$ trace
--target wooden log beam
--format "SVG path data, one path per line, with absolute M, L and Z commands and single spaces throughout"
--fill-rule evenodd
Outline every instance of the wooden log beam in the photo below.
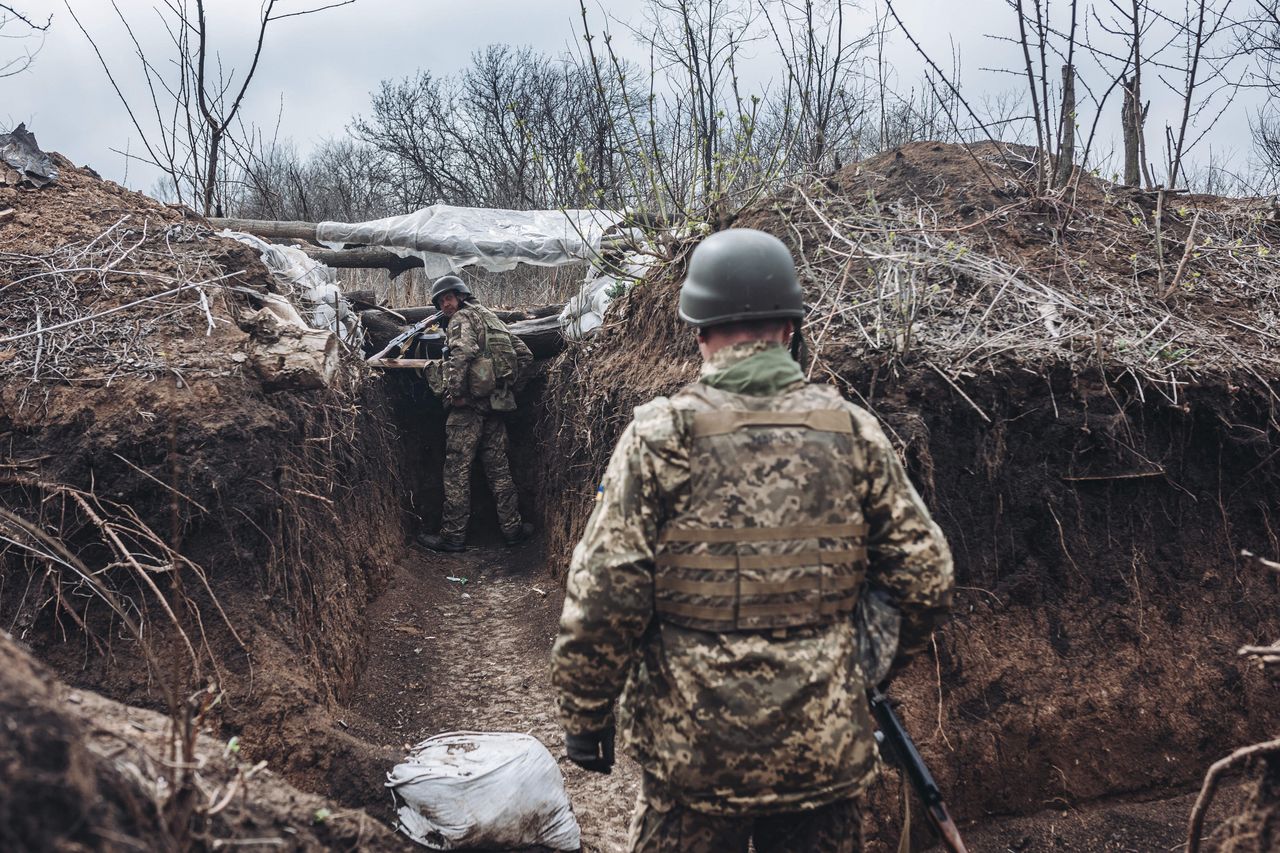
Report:
M 314 260 L 334 268 L 386 269 L 393 279 L 409 269 L 419 268 L 423 266 L 422 259 L 417 257 L 402 257 L 387 250 L 369 247 L 353 249 L 333 250 L 303 245 L 297 247 Z
M 266 238 L 280 238 L 316 241 L 317 224 L 298 221 L 278 221 L 209 217 L 208 221 L 215 228 L 247 233 Z
M 422 259 L 415 257 L 402 257 L 392 252 L 377 247 L 362 247 L 350 249 L 335 250 L 308 244 L 316 241 L 317 224 L 308 222 L 257 220 L 211 217 L 207 220 L 215 228 L 247 233 L 267 239 L 278 240 L 305 241 L 296 246 L 314 260 L 333 268 L 386 269 L 393 279 L 410 269 L 423 267 Z

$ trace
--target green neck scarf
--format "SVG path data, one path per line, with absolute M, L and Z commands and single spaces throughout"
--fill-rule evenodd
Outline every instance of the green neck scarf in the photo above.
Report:
M 729 364 L 725 367 L 703 375 L 700 381 L 714 388 L 733 393 L 761 396 L 775 395 L 794 383 L 804 381 L 804 374 L 787 349 L 779 345 L 774 345 Z

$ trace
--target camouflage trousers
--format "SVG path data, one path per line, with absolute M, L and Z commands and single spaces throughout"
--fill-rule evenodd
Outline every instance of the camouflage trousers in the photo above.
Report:
M 720 816 L 704 814 L 680 805 L 667 803 L 665 810 L 647 800 L 642 793 L 631 822 L 629 845 L 631 853 L 747 853 L 752 842 L 756 853 L 862 853 L 864 843 L 861 799 L 844 800 L 811 810 L 763 816 Z
M 513 535 L 519 530 L 521 523 L 515 486 L 511 476 L 508 458 L 508 437 L 505 423 L 501 417 L 469 407 L 459 407 L 450 409 L 446 422 L 446 452 L 443 481 L 444 505 L 440 532 L 442 537 L 459 543 L 465 539 L 470 513 L 472 466 L 478 452 L 490 488 L 494 496 L 499 520 L 504 535 Z

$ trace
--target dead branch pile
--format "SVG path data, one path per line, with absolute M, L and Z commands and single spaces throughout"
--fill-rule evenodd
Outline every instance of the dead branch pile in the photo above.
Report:
M 127 375 L 150 377 L 201 368 L 224 373 L 235 364 L 200 359 L 199 340 L 232 323 L 233 305 L 228 303 L 224 288 L 245 275 L 242 270 L 225 271 L 222 248 L 207 239 L 208 231 L 186 223 L 167 221 L 142 214 L 125 214 L 96 236 L 65 243 L 45 252 L 0 251 L 0 296 L 6 308 L 0 316 L 0 382 L 109 382 Z
M 792 246 L 813 306 L 805 328 L 810 347 L 809 374 L 830 373 L 829 363 L 924 363 L 955 377 L 994 369 L 999 361 L 1039 371 L 1052 364 L 1105 368 L 1110 375 L 1132 374 L 1138 387 L 1155 388 L 1176 404 L 1181 386 L 1209 375 L 1248 374 L 1266 386 L 1280 375 L 1280 238 L 1269 203 L 1184 195 L 1136 194 L 1089 175 L 1079 175 L 1067 189 L 1033 198 L 1024 192 L 1026 163 L 981 145 L 972 149 L 919 143 L 848 169 L 830 181 L 798 184 L 741 222 L 776 233 Z

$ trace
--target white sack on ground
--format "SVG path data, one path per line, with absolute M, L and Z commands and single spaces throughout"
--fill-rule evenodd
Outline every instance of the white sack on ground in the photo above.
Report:
M 570 806 L 560 769 L 548 750 L 534 737 L 515 733 L 454 732 L 429 738 L 414 746 L 408 757 L 388 774 L 387 786 L 392 790 L 399 817 L 398 829 L 420 844 L 439 851 L 465 848 L 502 849 L 541 845 L 557 850 L 577 850 L 581 845 L 579 827 Z
M 309 328 L 324 329 L 336 332 L 343 341 L 354 348 L 360 345 L 359 318 L 342 295 L 335 270 L 309 257 L 301 249 L 268 242 L 259 237 L 247 233 L 224 230 L 220 234 L 251 246 L 259 252 L 265 265 L 288 294 L 296 301 L 301 302 L 308 315 L 307 319 Z
M 317 239 L 338 249 L 343 244 L 360 244 L 384 248 L 404 256 L 417 256 L 423 260 L 426 276 L 433 278 L 474 264 L 492 272 L 511 271 L 519 262 L 550 267 L 595 258 L 605 231 L 623 218 L 622 212 L 600 210 L 524 211 L 459 207 L 437 204 L 409 214 L 361 223 L 321 222 L 317 228 Z

